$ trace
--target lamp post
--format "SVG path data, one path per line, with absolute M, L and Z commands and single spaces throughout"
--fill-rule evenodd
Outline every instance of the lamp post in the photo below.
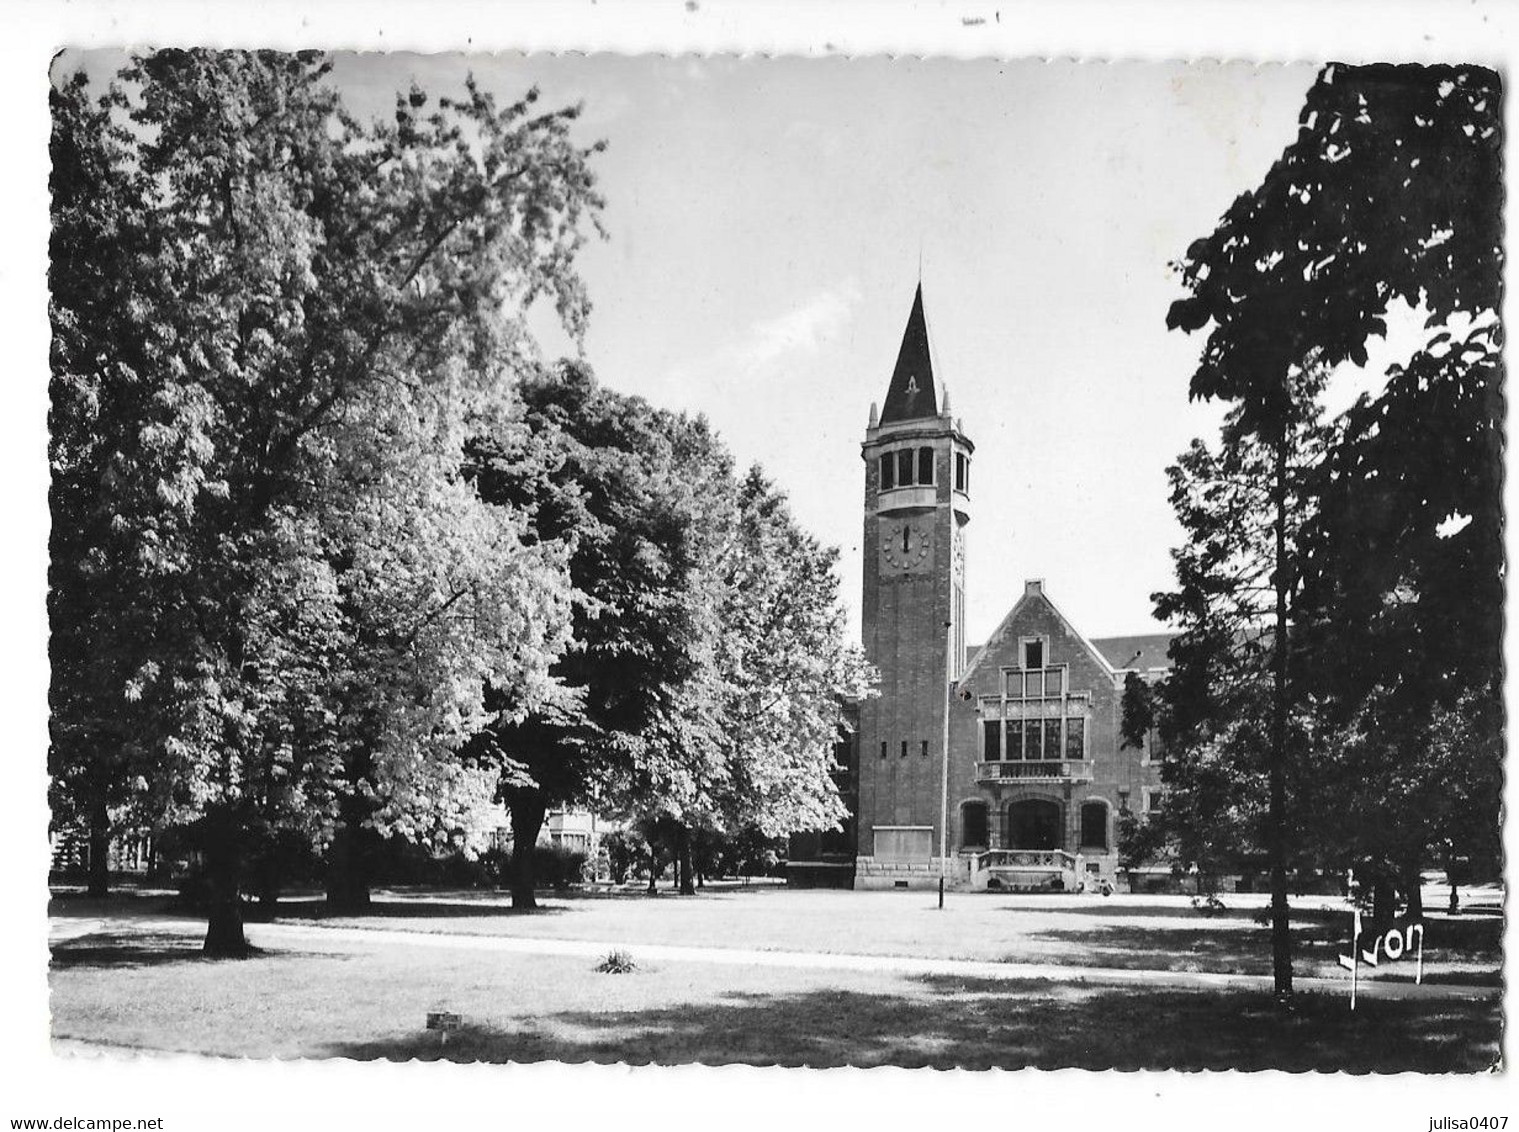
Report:
M 943 910 L 948 866 L 947 845 L 948 808 L 949 740 L 950 728 L 949 723 L 950 695 L 953 673 L 953 622 L 946 620 L 946 664 L 943 694 L 940 836 L 940 858 L 941 862 L 938 897 L 938 909 Z

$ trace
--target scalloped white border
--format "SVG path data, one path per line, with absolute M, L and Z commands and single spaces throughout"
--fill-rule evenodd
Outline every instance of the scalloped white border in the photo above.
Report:
M 431 51 L 525 51 L 816 56 L 923 55 L 968 59 L 1043 57 L 1082 60 L 1465 60 L 1496 66 L 1510 77 L 1519 6 L 1487 0 L 1282 0 L 1068 0 L 821 4 L 790 0 L 571 0 L 563 2 L 417 4 L 256 0 L 252 4 L 44 2 L 9 5 L 3 18 L 5 175 L 0 293 L 9 381 L 0 444 L 6 462 L 3 671 L 8 739 L 0 767 L 0 854 L 4 879 L 0 968 L 7 1023 L 0 1032 L 0 1118 L 79 1114 L 166 1115 L 165 1129 L 402 1128 L 483 1125 L 517 1128 L 865 1128 L 1138 1126 L 1143 1128 L 1312 1129 L 1334 1125 L 1425 1131 L 1430 1115 L 1519 1114 L 1510 1078 L 1352 1078 L 1319 1076 L 1038 1073 L 662 1068 L 545 1065 L 501 1067 L 194 1061 L 164 1055 L 138 1059 L 53 1058 L 47 1049 L 44 924 L 46 849 L 41 752 L 46 745 L 45 584 L 46 511 L 45 422 L 46 74 L 51 51 L 62 45 L 193 44 Z M 1510 633 L 1509 671 L 1519 667 Z

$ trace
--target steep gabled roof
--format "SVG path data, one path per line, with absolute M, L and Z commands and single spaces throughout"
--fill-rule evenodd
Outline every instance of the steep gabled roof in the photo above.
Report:
M 891 381 L 880 416 L 880 424 L 935 417 L 938 413 L 939 406 L 923 303 L 922 286 L 919 282 L 905 330 Z
M 1091 644 L 1105 656 L 1112 667 L 1119 670 L 1132 669 L 1144 671 L 1171 667 L 1168 652 L 1169 645 L 1176 633 L 1151 634 L 1092 639 Z
M 1035 601 L 1042 601 L 1102 670 L 1110 676 L 1116 676 L 1116 669 L 1107 656 L 1095 646 L 1093 642 L 1081 634 L 1044 591 L 1042 581 L 1032 580 L 1025 583 L 1025 592 L 987 640 L 973 656 L 960 678 L 961 683 L 966 682 L 990 652 L 993 645 L 1003 640 L 1027 605 Z

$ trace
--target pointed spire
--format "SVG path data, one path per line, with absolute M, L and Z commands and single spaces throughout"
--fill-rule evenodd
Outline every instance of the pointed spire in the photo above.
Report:
M 879 417 L 877 403 L 873 401 L 870 404 L 868 428 L 876 428 L 879 424 Z
M 946 383 L 942 387 L 942 394 L 940 402 L 940 415 L 949 416 L 951 412 L 951 403 L 950 394 Z
M 880 423 L 884 425 L 892 422 L 935 417 L 939 413 L 923 303 L 921 282 L 917 288 L 887 395 L 881 412 Z

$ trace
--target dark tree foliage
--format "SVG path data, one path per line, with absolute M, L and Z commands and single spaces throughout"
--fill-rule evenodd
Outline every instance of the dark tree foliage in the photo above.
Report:
M 1190 387 L 1192 396 L 1233 400 L 1237 430 L 1273 447 L 1276 543 L 1267 839 L 1273 877 L 1273 944 L 1278 993 L 1290 993 L 1291 969 L 1285 898 L 1288 776 L 1309 761 L 1301 748 L 1316 747 L 1322 815 L 1353 810 L 1351 819 L 1318 826 L 1326 839 L 1356 840 L 1344 832 L 1403 821 L 1366 791 L 1332 792 L 1362 778 L 1347 769 L 1358 743 L 1384 769 L 1409 752 L 1397 737 L 1415 718 L 1430 724 L 1460 695 L 1488 695 L 1495 681 L 1490 629 L 1454 655 L 1432 636 L 1446 626 L 1498 621 L 1502 568 L 1497 546 L 1499 296 L 1501 285 L 1501 81 L 1492 71 L 1468 66 L 1326 67 L 1306 98 L 1298 135 L 1257 188 L 1236 200 L 1212 235 L 1193 243 L 1179 269 L 1189 294 L 1170 307 L 1168 326 L 1191 331 L 1212 327 Z M 1388 309 L 1398 301 L 1423 310 L 1436 334 L 1410 364 L 1394 372 L 1385 391 L 1352 409 L 1323 467 L 1322 501 L 1295 551 L 1286 549 L 1290 423 L 1303 415 L 1299 378 L 1347 363 L 1365 364 L 1368 337 L 1386 334 Z M 1397 695 L 1405 677 L 1442 688 L 1445 698 Z M 1409 642 L 1428 640 L 1439 657 L 1421 674 Z M 1447 521 L 1466 520 L 1474 535 L 1446 549 Z M 1477 743 L 1469 757 L 1486 760 L 1495 744 Z M 1414 845 L 1407 845 L 1403 866 L 1416 872 Z M 1296 721 L 1310 701 L 1314 711 L 1306 729 Z M 1429 782 L 1433 759 L 1412 774 Z M 1382 704 L 1405 704 L 1401 720 Z M 1442 584 L 1460 579 L 1470 583 L 1455 592 Z
M 608 804 L 614 797 L 613 786 L 633 777 L 643 743 L 673 688 L 694 677 L 701 626 L 692 593 L 698 561 L 690 543 L 702 517 L 686 480 L 694 470 L 681 464 L 674 441 L 691 422 L 600 386 L 587 368 L 564 364 L 520 384 L 525 426 L 475 441 L 472 473 L 483 497 L 519 509 L 532 516 L 532 537 L 564 545 L 576 596 L 573 619 L 574 646 L 555 664 L 555 678 L 580 696 L 576 708 L 514 717 L 508 688 L 494 692 L 505 717 L 489 735 L 523 771 L 503 779 L 502 794 L 512 814 L 514 846 L 532 846 L 550 806 Z M 513 906 L 534 907 L 531 848 L 513 853 Z
M 1496 328 L 1490 325 L 1454 342 L 1444 334 L 1391 376 L 1379 398 L 1363 398 L 1345 415 L 1339 440 L 1323 470 L 1320 513 L 1305 538 L 1305 623 L 1301 635 L 1305 677 L 1311 679 L 1324 735 L 1339 757 L 1324 760 L 1318 826 L 1337 831 L 1345 854 L 1367 875 L 1390 875 L 1411 901 L 1418 901 L 1420 867 L 1464 859 L 1497 859 L 1503 751 L 1502 662 L 1503 555 L 1501 366 L 1496 353 Z
M 151 810 L 150 800 L 134 787 L 150 736 L 151 706 L 122 694 L 149 657 L 151 610 L 135 583 L 130 546 L 116 536 L 117 509 L 98 487 L 116 472 L 118 461 L 109 440 L 115 403 L 130 402 L 126 413 L 146 414 L 151 391 L 137 376 L 147 365 L 140 337 L 129 333 L 132 266 L 146 246 L 140 174 L 126 159 L 132 139 L 114 117 L 119 99 L 92 99 L 84 75 L 76 75 L 50 91 L 52 221 L 49 280 L 53 326 L 49 419 L 50 503 L 53 519 L 49 536 L 50 792 L 55 825 L 66 833 L 81 824 L 90 832 L 90 894 L 105 894 L 113 812 Z
M 574 703 L 523 713 L 500 695 L 501 722 L 488 733 L 515 770 L 501 781 L 517 846 L 531 846 L 550 806 L 586 805 L 636 821 L 676 863 L 683 892 L 695 891 L 699 860 L 710 846 L 751 828 L 768 837 L 835 824 L 843 813 L 828 771 L 843 696 L 864 694 L 864 664 L 858 649 L 845 643 L 833 565 L 836 554 L 797 528 L 779 492 L 756 470 L 737 478 L 726 450 L 704 421 L 653 409 L 644 401 L 601 388 L 583 365 L 567 364 L 522 383 L 523 425 L 477 439 L 472 473 L 482 495 L 532 515 L 532 536 L 563 548 L 575 592 L 574 643 L 553 667 L 554 679 L 573 692 Z M 531 848 L 514 854 L 513 906 L 534 907 Z
M 1311 88 L 1299 117 L 1299 137 L 1279 158 L 1258 188 L 1237 198 L 1211 235 L 1192 243 L 1179 267 L 1189 295 L 1171 305 L 1167 326 L 1191 332 L 1213 325 L 1191 385 L 1191 396 L 1241 401 L 1243 428 L 1266 435 L 1292 406 L 1287 376 L 1313 358 L 1328 368 L 1346 361 L 1365 363 L 1367 338 L 1386 334 L 1385 315 L 1395 299 L 1424 305 L 1435 325 L 1455 312 L 1496 311 L 1501 291 L 1501 79 L 1480 66 L 1332 65 Z
M 1123 748 L 1143 748 L 1149 733 L 1155 726 L 1154 697 L 1151 685 L 1135 672 L 1131 672 L 1126 675 L 1122 695 L 1120 733 Z
M 1175 591 L 1154 595 L 1157 614 L 1181 629 L 1169 648 L 1172 665 L 1166 681 L 1155 690 L 1154 720 L 1168 758 L 1161 768 L 1167 790 L 1158 825 L 1180 864 L 1196 867 L 1204 877 L 1258 868 L 1269 844 L 1268 797 L 1272 759 L 1277 559 L 1273 447 L 1239 431 L 1234 413 L 1217 451 L 1196 440 L 1169 471 L 1172 507 L 1187 538 L 1172 554 L 1177 583 Z M 1313 420 L 1297 421 L 1289 434 L 1293 454 L 1286 466 L 1289 563 L 1299 544 L 1302 521 L 1312 511 L 1312 485 L 1325 434 Z M 1283 767 L 1289 822 L 1296 803 L 1299 765 L 1307 757 L 1301 743 L 1291 743 Z M 1288 738 L 1301 739 L 1303 719 L 1289 716 Z M 1288 613 L 1294 617 L 1300 589 L 1295 583 L 1288 587 Z M 1293 825 L 1291 842 L 1301 848 L 1300 826 Z

